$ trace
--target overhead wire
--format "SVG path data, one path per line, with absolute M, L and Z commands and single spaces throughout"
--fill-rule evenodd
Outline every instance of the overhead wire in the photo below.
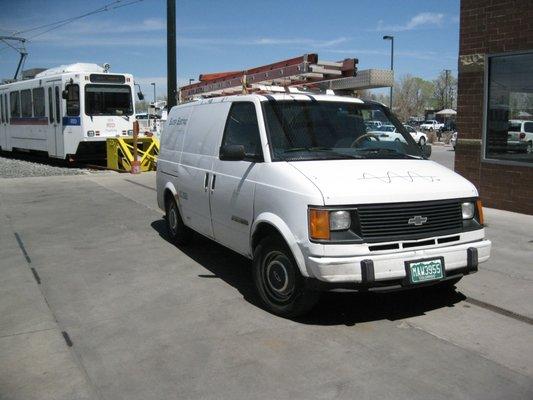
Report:
M 115 0 L 96 9 L 77 16 L 46 24 L 38 26 L 24 30 L 14 32 L 13 35 L 18 35 L 39 30 L 46 28 L 50 28 L 29 37 L 26 41 L 29 41 L 44 34 L 64 26 L 80 19 L 96 14 L 109 11 L 128 6 L 144 1 L 145 0 L 132 0 L 124 2 L 121 0 Z M 7 42 L 4 41 L 9 47 L 0 48 L 0 52 L 9 48 L 10 47 L 15 48 L 15 50 L 20 51 L 20 50 L 11 45 Z

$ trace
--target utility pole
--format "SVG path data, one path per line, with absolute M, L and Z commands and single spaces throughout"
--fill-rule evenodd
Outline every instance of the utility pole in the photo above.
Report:
M 452 71 L 448 69 L 445 69 L 445 93 L 444 91 L 445 99 L 444 109 L 450 108 L 448 107 L 449 87 L 449 83 L 448 85 L 449 79 L 449 73 Z
M 391 71 L 394 71 L 393 67 L 394 53 L 394 36 L 388 35 L 384 36 L 383 35 L 383 40 L 390 40 L 391 42 L 391 60 L 390 65 Z M 389 107 L 392 112 L 393 102 L 393 92 L 394 80 L 390 89 L 390 102 Z
M 167 0 L 167 107 L 169 112 L 171 108 L 177 104 L 177 71 L 176 62 L 177 64 L 176 49 L 176 0 Z

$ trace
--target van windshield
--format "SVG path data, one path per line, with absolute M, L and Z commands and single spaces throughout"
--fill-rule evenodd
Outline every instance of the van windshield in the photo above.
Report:
M 308 100 L 285 100 L 279 101 L 272 99 L 263 103 L 265 119 L 273 161 L 294 161 L 336 159 L 368 159 L 421 158 L 423 153 L 399 121 L 384 107 L 375 103 L 361 103 Z M 384 125 L 387 129 L 380 129 Z
M 85 111 L 87 115 L 123 116 L 132 115 L 133 113 L 132 100 L 130 87 L 126 85 L 85 85 Z

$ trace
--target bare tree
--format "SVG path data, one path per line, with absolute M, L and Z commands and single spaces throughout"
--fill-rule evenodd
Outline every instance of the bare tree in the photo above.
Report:
M 436 102 L 435 106 L 439 109 L 452 108 L 456 108 L 457 83 L 457 79 L 452 75 L 450 70 L 443 70 L 439 75 L 433 82 L 434 84 L 434 95 Z
M 423 115 L 424 109 L 430 105 L 433 89 L 433 83 L 408 74 L 401 77 L 400 81 L 395 84 L 395 94 L 394 98 L 393 111 L 397 114 L 399 118 L 405 121 L 409 119 L 409 117 Z

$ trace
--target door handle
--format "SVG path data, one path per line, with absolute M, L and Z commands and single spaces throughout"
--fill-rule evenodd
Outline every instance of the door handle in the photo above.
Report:
M 213 193 L 215 189 L 216 176 L 214 173 L 212 178 L 211 185 L 211 193 Z
M 207 192 L 209 185 L 209 173 L 207 172 L 205 173 L 204 182 L 204 191 Z

